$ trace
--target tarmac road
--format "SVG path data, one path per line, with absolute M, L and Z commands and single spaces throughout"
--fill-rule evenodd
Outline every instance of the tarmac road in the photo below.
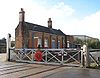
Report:
M 71 69 L 66 69 L 64 70 L 50 75 L 50 74 L 43 77 L 44 78 L 100 78 L 100 70 L 96 69 L 88 69 L 84 68 L 86 69 L 82 68 L 69 68 Z
M 84 68 L 74 67 L 62 66 L 64 67 L 60 66 L 47 65 L 33 64 L 22 63 L 10 62 L 0 62 L 0 78 L 100 78 L 100 70 L 98 69 L 92 69 Z

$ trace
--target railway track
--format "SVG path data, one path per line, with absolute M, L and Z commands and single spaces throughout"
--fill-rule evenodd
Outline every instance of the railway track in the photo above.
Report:
M 50 71 L 59 69 L 60 67 L 61 69 L 61 66 L 57 66 L 47 65 L 33 64 L 29 64 L 25 63 L 21 64 L 22 63 L 8 63 L 10 64 L 5 63 L 5 64 L 0 65 L 0 78 L 12 78 L 10 77 L 15 78 L 26 78 L 36 75 Z
M 42 73 L 53 70 L 60 68 L 60 67 L 61 66 L 57 67 L 45 70 L 38 72 L 31 74 L 20 77 L 18 78 L 24 78 L 35 75 Z

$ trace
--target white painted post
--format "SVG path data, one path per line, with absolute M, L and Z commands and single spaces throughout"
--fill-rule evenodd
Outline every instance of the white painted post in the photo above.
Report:
M 47 63 L 47 51 L 45 51 L 45 63 Z
M 34 60 L 33 51 L 30 51 L 33 53 L 31 54 L 32 60 L 31 59 L 32 63 Z
M 86 67 L 90 67 L 90 63 L 89 52 L 88 48 L 86 48 Z
M 7 48 L 7 53 L 6 60 L 9 61 L 10 61 L 10 54 L 11 42 L 11 34 L 8 34 L 7 37 L 6 43 L 7 45 L 6 50 Z
M 79 67 L 84 67 L 84 60 L 83 51 L 83 47 L 81 47 L 82 51 L 81 49 L 81 66 Z
M 88 49 L 86 45 L 83 45 L 83 53 L 84 51 L 83 56 L 84 54 L 84 58 L 85 64 L 84 62 L 85 66 L 85 67 L 89 67 L 90 66 L 89 57 L 89 53 Z
M 61 62 L 62 66 L 64 62 L 64 50 L 62 50 L 61 53 L 62 57 L 60 58 L 62 58 Z

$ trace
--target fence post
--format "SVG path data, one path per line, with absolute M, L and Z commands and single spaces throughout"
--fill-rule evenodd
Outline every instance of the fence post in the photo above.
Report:
M 86 66 L 84 67 L 89 67 L 90 65 L 90 64 L 89 60 L 90 62 L 89 57 L 89 53 L 88 49 L 86 45 L 83 45 L 83 57 L 84 63 L 82 63 Z
M 87 47 L 86 48 L 86 67 L 90 67 L 90 62 L 89 55 L 89 51 Z
M 6 50 L 7 48 L 7 53 L 6 60 L 9 61 L 10 61 L 10 54 L 11 42 L 11 34 L 8 34 L 7 36 L 7 40 L 6 41 L 7 45 Z
M 82 51 L 81 49 L 81 66 L 79 67 L 84 67 L 84 58 L 83 51 L 83 47 L 81 47 Z
M 32 59 L 31 61 L 33 62 L 34 60 L 33 51 L 31 49 L 32 53 L 31 55 Z
M 63 65 L 64 61 L 64 50 L 65 49 L 61 50 L 61 56 L 62 54 L 61 59 L 62 57 L 61 62 L 62 66 Z
M 45 50 L 45 63 L 47 63 L 47 50 Z

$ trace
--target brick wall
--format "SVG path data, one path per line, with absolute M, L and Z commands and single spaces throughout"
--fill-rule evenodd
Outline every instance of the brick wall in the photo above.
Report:
M 37 48 L 38 46 L 38 38 L 41 38 L 42 40 L 42 44 L 41 48 L 52 48 L 52 40 L 55 40 L 55 48 L 58 48 L 58 39 L 60 42 L 60 48 L 63 48 L 63 36 L 52 35 L 48 33 L 42 32 L 36 32 L 30 31 L 29 34 L 29 48 Z M 45 47 L 45 39 L 47 39 L 48 43 L 48 47 Z
M 15 48 L 22 48 L 23 46 L 23 38 L 22 31 L 23 33 L 20 23 L 18 27 L 17 25 L 17 28 L 15 30 Z
M 74 37 L 70 35 L 66 35 L 65 40 L 65 48 L 67 48 L 67 42 L 68 40 L 70 44 L 73 44 L 74 42 Z
M 29 31 L 29 46 L 28 44 L 29 48 L 33 48 L 33 40 L 32 42 L 33 39 L 32 34 L 33 36 L 33 32 L 31 31 Z
M 15 41 L 16 39 L 15 44 L 16 48 L 37 48 L 38 46 L 38 38 L 41 38 L 42 42 L 42 46 L 40 47 L 45 48 L 52 48 L 52 40 L 55 40 L 55 48 L 58 48 L 58 41 L 60 41 L 60 48 L 63 48 L 63 38 L 64 40 L 63 36 L 58 35 L 60 36 L 58 36 L 56 35 L 43 32 L 41 32 L 29 30 L 26 28 L 27 30 L 27 32 L 23 32 L 24 29 L 25 31 L 25 26 L 23 30 L 21 27 L 21 25 L 19 25 L 15 30 Z M 49 40 L 48 41 L 48 47 L 45 47 L 45 39 Z

